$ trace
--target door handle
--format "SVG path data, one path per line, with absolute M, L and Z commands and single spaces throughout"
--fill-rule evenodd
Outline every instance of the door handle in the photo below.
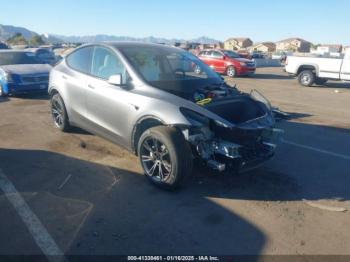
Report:
M 67 80 L 67 77 L 64 75 L 62 75 L 62 78 L 65 80 Z
M 93 89 L 95 89 L 95 87 L 89 84 L 88 83 L 88 88 Z

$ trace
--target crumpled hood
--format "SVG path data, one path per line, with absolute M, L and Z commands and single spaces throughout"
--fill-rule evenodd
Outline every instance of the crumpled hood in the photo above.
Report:
M 50 65 L 46 64 L 19 64 L 17 65 L 5 65 L 0 67 L 2 69 L 7 72 L 11 74 L 21 75 L 38 74 L 49 74 L 50 71 L 52 67 Z

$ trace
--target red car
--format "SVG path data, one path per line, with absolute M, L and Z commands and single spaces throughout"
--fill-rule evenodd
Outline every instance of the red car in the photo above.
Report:
M 254 61 L 248 59 L 242 58 L 236 53 L 229 50 L 213 49 L 211 50 L 204 50 L 199 53 L 198 56 L 201 60 L 213 69 L 218 73 L 222 74 L 226 74 L 227 76 L 232 77 L 244 75 L 249 75 L 254 74 L 256 69 L 256 65 Z

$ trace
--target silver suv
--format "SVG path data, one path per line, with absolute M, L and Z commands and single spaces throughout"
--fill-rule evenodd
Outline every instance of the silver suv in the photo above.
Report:
M 111 141 L 128 149 L 138 156 L 143 169 L 147 177 L 158 186 L 169 189 L 177 188 L 190 174 L 194 157 L 200 160 L 217 171 L 250 169 L 273 156 L 276 145 L 275 141 L 280 131 L 273 128 L 275 123 L 269 103 L 257 92 L 246 94 L 226 85 L 221 77 L 192 54 L 180 49 L 161 45 L 130 42 L 88 44 L 77 48 L 52 69 L 50 77 L 49 92 L 51 99 L 51 111 L 55 126 L 63 131 L 68 131 L 71 126 L 77 126 Z

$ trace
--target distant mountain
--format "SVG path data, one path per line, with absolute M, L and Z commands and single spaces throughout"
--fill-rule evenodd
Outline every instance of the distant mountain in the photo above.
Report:
M 10 25 L 1 25 L 0 23 L 0 39 L 1 41 L 5 41 L 6 40 L 12 36 L 17 33 L 21 33 L 26 40 L 27 38 L 27 40 L 31 38 L 35 35 L 37 35 L 38 34 L 34 32 L 22 27 L 18 27 Z
M 192 42 L 194 42 L 204 44 L 214 44 L 220 42 L 220 41 L 215 39 L 204 36 L 190 40 Z
M 216 40 L 211 38 L 205 37 L 205 36 L 189 40 L 172 38 L 174 39 L 172 39 L 155 37 L 153 36 L 145 37 L 141 38 L 125 36 L 121 36 L 107 35 L 99 34 L 99 35 L 77 36 L 50 35 L 65 42 L 78 43 L 94 42 L 111 41 L 137 41 L 155 43 L 163 43 L 167 44 L 177 42 L 184 42 L 188 41 L 192 42 L 196 42 L 204 44 L 211 44 L 219 42 L 219 40 Z
M 200 43 L 205 44 L 211 44 L 219 42 L 218 40 L 214 39 L 204 36 L 193 39 L 188 40 L 175 38 L 171 39 L 156 37 L 152 36 L 139 38 L 135 37 L 122 36 L 108 35 L 100 34 L 96 35 L 80 36 L 69 36 L 50 34 L 41 35 L 46 42 L 51 43 L 59 43 L 63 42 L 78 43 L 94 42 L 111 41 L 136 41 L 156 43 L 163 43 L 168 44 L 178 42 L 185 42 L 187 41 Z M 22 27 L 18 27 L 9 25 L 0 25 L 0 41 L 5 41 L 16 33 L 21 33 L 26 40 L 28 40 L 39 33 L 34 32 Z

